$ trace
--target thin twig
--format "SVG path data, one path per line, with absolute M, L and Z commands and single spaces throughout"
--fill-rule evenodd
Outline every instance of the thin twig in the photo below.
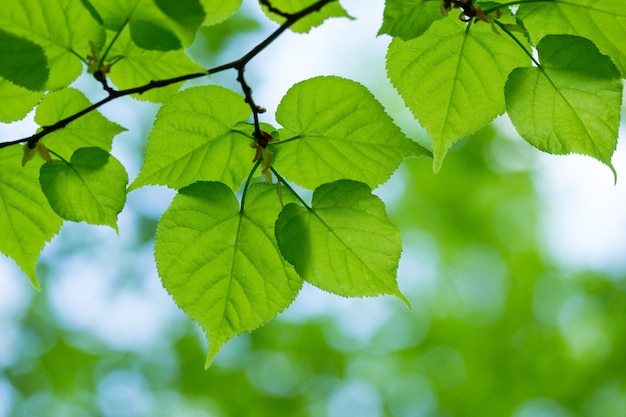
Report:
M 52 125 L 42 127 L 40 131 L 28 137 L 6 142 L 0 142 L 0 149 L 18 144 L 27 143 L 32 147 L 47 135 L 64 128 L 70 123 L 108 103 L 119 98 L 133 94 L 142 94 L 153 89 L 166 87 L 173 84 L 190 80 L 232 69 L 237 69 L 239 78 L 243 80 L 242 86 L 245 94 L 250 94 L 247 98 L 250 105 L 256 107 L 252 108 L 255 118 L 255 136 L 260 133 L 258 122 L 259 108 L 255 106 L 251 96 L 251 88 L 250 93 L 246 93 L 246 84 L 243 75 L 243 71 L 248 63 L 281 35 L 285 31 L 299 20 L 319 10 L 325 5 L 338 0 L 319 0 L 310 6 L 294 14 L 290 14 L 282 25 L 261 42 L 240 58 L 231 62 L 208 69 L 204 72 L 193 73 L 167 79 L 149 82 L 145 85 L 124 90 L 107 90 L 109 95 L 105 98 L 74 114 L 58 121 Z

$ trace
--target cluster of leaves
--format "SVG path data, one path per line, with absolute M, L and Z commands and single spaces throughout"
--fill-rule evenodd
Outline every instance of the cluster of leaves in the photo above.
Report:
M 388 219 L 384 204 L 371 190 L 386 181 L 404 158 L 432 154 L 404 135 L 365 86 L 340 77 L 317 77 L 297 83 L 285 94 L 274 115 L 279 127 L 260 122 L 264 109 L 256 104 L 244 74 L 246 65 L 287 29 L 304 33 L 331 17 L 350 17 L 336 0 L 259 1 L 266 14 L 281 26 L 239 59 L 210 69 L 201 68 L 185 51 L 200 28 L 227 20 L 241 6 L 238 0 L 186 0 L 174 3 L 163 0 L 35 0 L 27 3 L 11 0 L 0 12 L 0 98 L 0 122 L 22 119 L 33 107 L 40 130 L 31 137 L 0 143 L 1 252 L 13 258 L 38 287 L 35 269 L 39 253 L 67 220 L 117 228 L 117 217 L 124 207 L 127 193 L 147 185 L 163 185 L 179 191 L 161 218 L 155 238 L 155 257 L 161 281 L 178 305 L 205 329 L 209 343 L 208 366 L 227 339 L 258 327 L 287 307 L 297 295 L 304 280 L 331 293 L 347 296 L 395 295 L 407 303 L 396 284 L 396 271 L 402 248 L 399 230 Z M 436 171 L 449 147 L 459 138 L 472 134 L 506 110 L 522 136 L 538 148 L 553 153 L 584 153 L 608 164 L 616 145 L 626 52 L 617 34 L 625 32 L 626 20 L 609 0 L 571 2 L 551 1 L 486 2 L 467 0 L 411 2 L 387 0 L 381 33 L 392 35 L 387 58 L 388 76 L 431 137 Z M 113 138 L 125 129 L 96 112 L 98 107 L 126 95 L 162 103 L 147 142 L 144 164 L 131 185 L 124 167 L 110 152 Z M 214 84 L 179 90 L 182 82 L 233 69 L 244 95 Z M 81 92 L 68 86 L 84 71 L 92 74 L 108 96 L 93 105 Z M 291 183 L 314 191 L 310 202 L 297 193 Z M 449 10 L 460 8 L 460 20 Z

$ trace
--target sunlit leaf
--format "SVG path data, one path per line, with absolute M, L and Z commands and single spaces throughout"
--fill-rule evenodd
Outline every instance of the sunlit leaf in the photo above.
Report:
M 113 65 L 108 75 L 118 89 L 126 89 L 133 88 L 147 84 L 152 81 L 167 79 L 192 73 L 207 72 L 204 68 L 192 60 L 183 50 L 167 51 L 146 50 L 139 47 L 131 40 L 128 30 L 123 30 L 110 53 L 110 58 L 122 58 Z M 132 96 L 138 99 L 161 102 L 167 99 L 180 88 L 181 82 L 164 88 L 153 89 L 143 94 Z
M 133 42 L 142 49 L 162 51 L 175 50 L 188 46 L 193 42 L 197 30 L 204 19 L 204 10 L 199 0 L 180 0 L 173 2 L 162 0 L 89 0 L 107 28 L 115 32 L 119 32 L 128 24 Z
M 435 172 L 440 169 L 444 156 L 452 144 L 463 137 L 472 134 L 504 112 L 505 108 L 503 88 L 507 76 L 515 67 L 527 65 L 531 60 L 509 37 L 494 32 L 487 23 L 472 24 L 468 33 L 466 24 L 452 17 L 434 22 L 422 36 L 408 41 L 394 39 L 390 44 L 387 55 L 387 69 L 390 79 L 416 118 L 429 134 L 433 145 Z
M 164 286 L 181 308 L 205 330 L 209 345 L 206 367 L 210 365 L 219 350 L 227 340 L 241 333 L 255 329 L 274 317 L 291 303 L 298 293 L 302 283 L 291 266 L 281 258 L 273 233 L 274 223 L 281 208 L 274 187 L 261 184 L 252 185 L 248 190 L 244 210 L 240 209 L 236 197 L 226 185 L 215 182 L 198 182 L 181 190 L 161 218 L 155 241 L 155 256 L 159 273 Z
M 428 155 L 428 151 L 406 137 L 394 123 L 383 107 L 362 84 L 339 77 L 317 77 L 294 85 L 283 98 L 276 111 L 276 120 L 285 127 L 279 131 L 281 140 L 287 141 L 271 148 L 276 150 L 275 165 L 282 174 L 295 183 L 312 189 L 324 183 L 346 178 L 364 182 L 373 188 L 387 180 L 404 158 L 411 156 Z
M 285 206 L 276 223 L 276 235 L 279 247 L 284 257 L 292 264 L 303 279 L 324 290 L 347 297 L 373 296 L 388 294 L 394 295 L 408 303 L 397 287 L 396 274 L 402 248 L 400 230 L 388 220 L 383 201 L 373 195 L 367 184 L 346 180 L 321 185 L 314 191 L 311 209 L 292 203 Z
M 184 187 L 196 181 L 220 181 L 237 190 L 251 168 L 251 161 L 255 152 L 249 147 L 250 139 L 232 129 L 239 123 L 247 118 L 251 111 L 241 96 L 223 87 L 215 86 L 202 86 L 184 90 L 167 101 L 158 112 L 154 127 L 149 135 L 145 161 L 137 179 L 133 183 L 130 188 L 134 189 L 151 184 L 165 185 L 177 189 Z
M 626 31 L 626 13 L 622 3 L 615 0 L 579 0 L 575 1 L 553 0 L 545 2 L 529 2 L 521 4 L 517 15 L 523 22 L 531 37 L 532 41 L 536 44 L 545 36 L 549 34 L 567 34 L 580 36 L 590 39 L 602 53 L 610 56 L 621 71 L 622 77 L 626 77 L 626 43 L 623 38 Z
M 63 128 L 49 134 L 43 140 L 47 147 L 64 157 L 69 159 L 77 149 L 85 147 L 99 147 L 106 151 L 111 151 L 112 141 L 115 136 L 126 129 L 107 119 L 99 111 L 94 110 L 72 122 Z M 34 121 L 41 126 L 49 126 L 90 106 L 91 104 L 81 91 L 69 88 L 47 94 L 37 108 Z
M 419 36 L 429 28 L 433 21 L 440 19 L 444 17 L 441 11 L 441 2 L 437 1 L 423 0 L 385 0 L 385 6 L 382 26 L 378 34 L 386 34 L 406 40 L 408 40 Z
M 35 268 L 40 253 L 46 244 L 61 228 L 62 220 L 51 208 L 39 185 L 39 169 L 43 161 L 31 162 L 22 168 L 21 163 L 23 149 L 19 146 L 0 149 L 0 208 L 0 228 L 2 235 L 0 242 L 0 251 L 13 259 L 29 278 L 35 287 L 39 288 Z
M 15 64 L 23 65 L 24 77 L 30 80 L 30 86 L 23 83 L 15 82 L 30 89 L 40 89 L 43 82 L 46 89 L 55 89 L 67 86 L 82 72 L 82 63 L 80 57 L 85 58 L 90 52 L 90 41 L 99 47 L 103 45 L 105 36 L 104 29 L 93 17 L 80 1 L 70 0 L 9 0 L 3 2 L 0 12 L 0 25 L 2 29 L 28 41 L 30 46 L 25 49 L 30 57 L 23 62 L 17 60 Z M 38 51 L 32 47 L 31 42 L 43 48 L 49 71 L 48 80 L 42 77 L 45 66 L 34 68 L 35 63 L 41 62 Z M 14 55 L 2 55 L 2 61 L 8 58 L 15 59 Z M 33 84 L 34 70 L 37 74 L 38 82 Z M 14 42 L 8 42 L 4 47 L 16 46 Z
M 203 24 L 209 26 L 217 24 L 222 22 L 235 13 L 239 8 L 241 6 L 242 0 L 201 0 L 206 15 Z
M 123 208 L 126 200 L 126 186 L 128 182 L 128 176 L 124 167 L 119 161 L 107 152 L 97 147 L 79 148 L 72 156 L 69 164 L 64 161 L 53 160 L 44 164 L 41 168 L 39 180 L 43 191 L 53 210 L 64 219 L 74 221 L 84 221 L 90 224 L 110 226 L 117 231 L 117 217 Z
M 351 17 L 339 3 L 337 0 L 324 5 L 319 11 L 312 13 L 301 19 L 291 26 L 290 30 L 299 33 L 307 33 L 313 28 L 322 24 L 327 19 L 333 17 Z M 271 0 L 270 4 L 282 13 L 287 13 L 291 14 L 296 13 L 316 3 L 316 0 Z M 281 24 L 285 22 L 286 18 L 277 14 L 269 12 L 266 6 L 263 6 L 263 11 L 274 21 Z
M 0 103 L 4 103 L 0 107 L 0 122 L 8 123 L 13 121 L 20 120 L 26 116 L 39 101 L 43 94 L 42 92 L 32 91 L 16 85 L 9 81 L 0 77 Z
M 611 157 L 616 147 L 619 125 L 623 86 L 619 71 L 608 57 L 601 54 L 590 40 L 568 35 L 547 35 L 537 46 L 541 68 L 534 67 L 518 68 L 511 73 L 505 89 L 508 114 L 520 135 L 541 150 L 556 154 L 578 153 L 594 157 L 614 170 L 611 163 Z

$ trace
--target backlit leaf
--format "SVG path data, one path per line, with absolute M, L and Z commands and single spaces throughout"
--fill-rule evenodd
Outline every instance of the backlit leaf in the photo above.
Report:
M 99 147 L 106 151 L 111 151 L 112 141 L 115 136 L 126 129 L 107 119 L 99 111 L 94 110 L 70 123 L 65 127 L 49 134 L 43 140 L 45 145 L 68 160 L 77 149 L 85 147 Z M 90 106 L 89 100 L 78 90 L 69 88 L 50 93 L 45 96 L 37 108 L 34 120 L 41 126 L 49 126 Z
M 142 49 L 164 51 L 180 49 L 190 45 L 194 40 L 196 31 L 205 18 L 204 10 L 199 0 L 178 0 L 174 2 L 163 0 L 89 0 L 108 29 L 117 32 L 122 31 L 127 23 L 132 39 L 136 45 Z
M 45 71 L 45 67 L 33 68 L 34 64 L 41 61 L 40 57 L 33 61 L 34 56 L 39 54 L 32 46 L 28 48 L 30 59 L 25 60 L 23 70 L 29 73 L 22 75 L 29 80 L 29 85 L 17 82 L 16 83 L 31 89 L 41 89 L 40 84 L 45 83 L 45 89 L 57 89 L 68 85 L 83 71 L 82 63 L 80 57 L 86 57 L 90 52 L 90 41 L 99 47 L 103 45 L 105 36 L 104 29 L 93 17 L 80 1 L 72 0 L 4 0 L 0 9 L 0 26 L 2 30 L 13 34 L 43 48 L 48 65 L 49 73 L 47 81 L 41 78 L 40 72 Z M 33 84 L 34 71 L 38 72 L 39 81 Z M 3 54 L 1 59 L 16 59 Z M 9 47 L 15 43 L 11 42 L 4 47 Z M 14 63 L 21 66 L 22 62 L 18 61 Z
M 622 77 L 626 77 L 626 42 L 623 37 L 626 32 L 626 12 L 621 1 L 613 0 L 578 0 L 574 1 L 552 0 L 552 1 L 533 3 L 522 3 L 517 14 L 530 34 L 532 40 L 535 45 L 545 36 L 549 34 L 565 34 L 581 36 L 590 39 L 602 53 L 610 56 L 621 72 Z
M 338 77 L 317 77 L 295 84 L 283 98 L 276 111 L 276 120 L 285 127 L 279 131 L 281 140 L 286 142 L 271 147 L 276 153 L 274 164 L 283 175 L 293 182 L 312 189 L 324 183 L 346 178 L 364 182 L 373 188 L 387 180 L 404 158 L 411 156 L 429 155 L 428 151 L 406 137 L 394 123 L 383 107 L 365 87 L 356 82 Z
M 285 206 L 276 223 L 276 235 L 279 247 L 284 257 L 292 264 L 303 279 L 320 288 L 336 294 L 348 297 L 375 296 L 385 294 L 394 295 L 409 304 L 399 290 L 396 281 L 396 273 L 402 248 L 400 230 L 388 220 L 383 201 L 373 195 L 367 184 L 346 180 L 321 185 L 313 194 L 311 209 L 292 203 Z
M 138 47 L 131 39 L 128 30 L 123 30 L 110 52 L 110 57 L 115 58 L 124 57 L 114 64 L 108 76 L 119 89 L 126 89 L 133 88 L 147 84 L 152 81 L 167 79 L 192 73 L 207 72 L 204 68 L 194 62 L 184 50 L 165 51 L 148 50 Z M 141 95 L 132 95 L 137 99 L 161 102 L 167 99 L 180 88 L 181 82 L 164 88 L 153 89 Z
M 388 76 L 416 118 L 429 134 L 433 145 L 435 171 L 439 170 L 446 152 L 454 142 L 475 132 L 505 111 L 503 87 L 507 76 L 515 67 L 527 65 L 530 61 L 528 56 L 507 36 L 495 33 L 487 23 L 472 24 L 471 30 L 467 31 L 467 25 L 454 17 L 450 17 L 434 22 L 422 36 L 408 41 L 394 39 L 390 44 L 387 55 L 387 66 Z
M 53 160 L 44 164 L 41 168 L 39 180 L 43 191 L 53 210 L 62 218 L 73 221 L 84 221 L 90 224 L 110 226 L 117 231 L 117 217 L 123 208 L 126 200 L 126 186 L 128 182 L 128 177 L 124 167 L 119 161 L 107 152 L 97 147 L 79 148 L 72 156 L 69 164 L 64 161 Z
M 386 34 L 406 40 L 418 37 L 429 28 L 433 21 L 441 19 L 444 17 L 441 11 L 441 1 L 419 0 L 385 0 L 385 6 L 382 26 L 378 34 Z
M 45 53 L 42 47 L 28 40 L 0 30 L 0 75 L 10 81 L 19 86 L 32 91 L 41 91 L 45 89 L 45 85 L 48 80 L 49 72 Z
M 299 33 L 307 33 L 314 27 L 321 25 L 327 19 L 331 17 L 351 17 L 339 3 L 337 0 L 324 5 L 319 11 L 312 13 L 301 19 L 291 26 L 290 30 Z M 271 0 L 270 2 L 273 7 L 282 12 L 291 14 L 296 13 L 314 4 L 316 0 Z M 270 19 L 280 24 L 284 23 L 286 19 L 285 17 L 269 12 L 266 6 L 263 6 L 263 10 Z
M 13 121 L 20 120 L 26 116 L 39 101 L 43 94 L 42 92 L 32 91 L 16 85 L 9 81 L 0 77 L 0 102 L 4 105 L 0 105 L 0 122 L 8 123 Z
M 251 168 L 251 162 L 255 152 L 249 147 L 250 139 L 232 129 L 239 123 L 247 118 L 251 111 L 241 96 L 225 88 L 217 86 L 202 86 L 184 90 L 167 101 L 158 112 L 154 127 L 149 136 L 145 161 L 138 177 L 131 186 L 131 190 L 146 185 L 165 185 L 177 189 L 184 187 L 196 181 L 222 181 L 234 190 L 238 189 Z
M 241 5 L 242 1 L 240 0 L 201 0 L 206 15 L 203 24 L 208 26 L 215 25 L 222 22 L 235 13 Z
M 40 165 L 43 161 L 35 159 L 25 166 L 21 167 L 21 162 L 23 150 L 21 146 L 13 146 L 0 150 L 0 217 L 0 228 L 2 235 L 0 242 L 0 251 L 13 259 L 29 278 L 35 287 L 39 288 L 35 268 L 40 253 L 46 244 L 61 228 L 62 220 L 51 208 L 41 189 L 38 178 Z
M 505 89 L 508 114 L 520 135 L 530 143 L 543 151 L 556 154 L 578 153 L 594 157 L 614 170 L 611 163 L 611 157 L 616 148 L 623 86 L 619 71 L 608 57 L 601 54 L 590 40 L 569 35 L 547 35 L 537 46 L 541 68 L 534 67 L 518 68 L 511 73 Z
M 158 269 L 163 285 L 177 303 L 189 316 L 200 324 L 206 333 L 209 345 L 206 366 L 209 366 L 224 343 L 232 337 L 259 327 L 290 305 L 300 290 L 302 282 L 293 269 L 280 255 L 273 233 L 274 224 L 281 207 L 274 187 L 263 184 L 254 184 L 248 189 L 244 210 L 240 209 L 236 197 L 228 187 L 218 182 L 197 182 L 180 191 L 162 217 L 156 234 L 155 255 Z

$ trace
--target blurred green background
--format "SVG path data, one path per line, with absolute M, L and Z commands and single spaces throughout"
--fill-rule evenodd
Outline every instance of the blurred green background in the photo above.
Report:
M 403 232 L 404 250 L 399 271 L 399 286 L 414 307 L 410 311 L 397 298 L 343 299 L 306 286 L 294 305 L 265 327 L 229 342 L 208 371 L 203 370 L 206 343 L 200 329 L 179 311 L 159 283 L 152 257 L 152 240 L 158 219 L 172 197 L 171 191 L 155 187 L 132 192 L 120 220 L 120 236 L 109 229 L 69 223 L 44 251 L 39 269 L 43 292 L 37 293 L 9 259 L 0 258 L 0 416 L 129 416 L 464 417 L 626 417 L 626 205 L 624 152 L 620 149 L 615 160 L 619 180 L 615 187 L 610 170 L 584 158 L 543 156 L 519 139 L 503 119 L 455 146 L 437 175 L 427 159 L 408 160 L 378 193 L 387 203 L 390 216 Z M 366 6 L 355 0 L 343 4 L 357 21 L 333 19 L 307 36 L 285 35 L 247 68 L 256 101 L 272 111 L 290 84 L 317 74 L 338 74 L 357 80 L 371 89 L 409 136 L 421 142 L 427 141 L 384 78 L 384 38 L 375 38 L 382 14 L 382 1 Z M 272 29 L 250 1 L 232 21 L 204 31 L 190 51 L 206 67 L 241 56 Z M 128 166 L 131 178 L 136 175 L 156 106 L 129 100 L 102 109 L 105 114 L 130 129 L 116 140 L 114 152 Z M 233 73 L 213 77 L 212 81 L 239 90 Z M 76 85 L 97 97 L 99 93 L 91 80 L 82 77 Z M 28 134 L 32 126 L 22 124 L 10 128 Z

